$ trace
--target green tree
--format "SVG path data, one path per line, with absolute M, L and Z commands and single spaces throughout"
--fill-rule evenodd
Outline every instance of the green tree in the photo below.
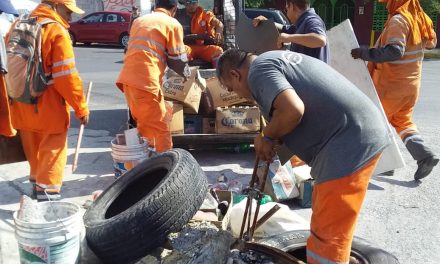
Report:
M 420 3 L 426 13 L 432 14 L 439 13 L 440 11 L 440 0 L 420 0 Z

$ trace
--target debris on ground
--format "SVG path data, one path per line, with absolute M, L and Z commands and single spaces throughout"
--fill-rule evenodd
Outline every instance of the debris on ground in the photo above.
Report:
M 241 252 L 237 249 L 232 249 L 230 252 L 230 256 L 227 261 L 226 263 L 229 264 L 275 264 L 275 263 L 272 258 L 262 253 L 251 250 L 247 250 L 243 252 Z
M 168 252 L 162 248 L 156 249 L 156 251 L 152 252 L 136 264 L 153 263 L 173 264 L 196 263 L 213 264 L 224 263 L 228 260 L 230 253 L 230 247 L 234 240 L 230 232 L 218 229 L 216 226 L 208 222 L 197 222 L 186 225 L 179 233 L 171 233 L 168 237 L 168 243 L 172 252 L 169 254 L 163 254 Z

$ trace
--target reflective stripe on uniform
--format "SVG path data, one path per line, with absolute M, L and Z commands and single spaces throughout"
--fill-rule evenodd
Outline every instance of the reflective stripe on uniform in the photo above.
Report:
M 54 62 L 52 67 L 56 67 L 64 65 L 69 65 L 67 64 L 75 63 L 75 59 L 73 58 L 68 58 L 70 59 L 66 59 L 61 61 Z
M 129 49 L 138 49 L 143 50 L 152 54 L 162 62 L 162 63 L 166 64 L 166 60 L 158 53 L 151 48 L 148 47 L 143 45 L 137 44 L 131 44 L 130 46 L 129 44 Z
M 36 186 L 37 188 L 46 189 L 52 189 L 59 190 L 61 187 L 61 185 L 49 185 L 37 183 Z
M 321 264 L 347 264 L 350 262 L 335 262 L 324 258 L 319 256 L 310 250 L 307 250 L 307 256 L 312 258 Z
M 412 140 L 416 138 L 420 138 L 421 140 L 421 135 L 419 134 L 414 134 L 412 135 L 411 135 L 405 138 L 403 143 L 406 145 L 410 139 L 411 140 Z
M 412 59 L 405 60 L 391 61 L 387 63 L 394 64 L 407 64 L 419 61 L 422 61 L 423 60 L 423 56 L 420 57 Z
M 168 49 L 168 54 L 172 53 L 173 54 L 179 54 L 185 52 L 186 52 L 186 50 L 185 46 L 181 46 L 179 47 Z
M 405 134 L 412 132 L 419 132 L 415 129 L 413 128 L 409 128 L 407 129 L 406 129 L 400 132 L 399 135 L 400 137 L 404 135 Z
M 174 60 L 181 60 L 183 61 L 188 60 L 187 55 L 186 53 L 183 53 L 179 55 L 168 55 L 168 58 Z
M 164 52 L 165 52 L 165 48 L 162 44 L 155 40 L 154 39 L 142 36 L 133 36 L 135 37 L 130 37 L 130 40 L 134 41 L 137 40 L 141 40 L 146 42 L 152 45 L 157 47 Z M 135 45 L 137 44 L 132 44 Z
M 78 71 L 77 70 L 76 68 L 71 68 L 73 69 L 70 69 L 54 73 L 52 75 L 53 78 L 56 78 L 69 75 Z

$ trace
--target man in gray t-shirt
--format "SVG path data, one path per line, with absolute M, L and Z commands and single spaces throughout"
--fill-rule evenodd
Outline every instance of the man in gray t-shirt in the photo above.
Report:
M 372 174 L 382 151 L 388 144 L 386 125 L 377 107 L 355 86 L 332 68 L 323 62 L 303 54 L 287 51 L 270 51 L 258 56 L 232 49 L 224 53 L 218 62 L 217 74 L 222 85 L 230 91 L 234 91 L 243 97 L 256 101 L 266 119 L 269 123 L 255 139 L 254 145 L 257 156 L 263 160 L 270 161 L 275 153 L 275 146 L 281 141 L 296 155 L 312 167 L 311 175 L 316 179 L 313 193 L 312 208 L 311 235 L 307 244 L 308 262 L 330 261 L 343 263 L 348 262 L 354 226 Z

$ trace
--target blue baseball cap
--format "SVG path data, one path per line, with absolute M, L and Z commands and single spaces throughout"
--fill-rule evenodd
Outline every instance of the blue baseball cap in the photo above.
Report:
M 0 3 L 0 11 L 6 13 L 12 14 L 16 16 L 20 15 L 19 14 L 17 10 L 14 7 L 9 0 L 1 0 Z

